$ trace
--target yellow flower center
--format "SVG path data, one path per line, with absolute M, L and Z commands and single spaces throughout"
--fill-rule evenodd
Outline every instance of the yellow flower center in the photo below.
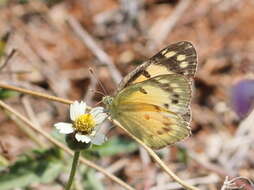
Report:
M 94 120 L 93 116 L 90 114 L 84 114 L 80 116 L 74 121 L 74 128 L 78 131 L 83 132 L 85 134 L 90 134 L 93 130 L 95 126 L 96 122 Z

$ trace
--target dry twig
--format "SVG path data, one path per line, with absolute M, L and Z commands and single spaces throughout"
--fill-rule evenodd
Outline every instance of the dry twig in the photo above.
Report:
M 8 54 L 6 58 L 2 64 L 0 66 L 0 71 L 8 64 L 9 60 L 13 57 L 16 52 L 16 49 L 11 49 L 13 50 L 9 53 L 11 54 Z
M 186 180 L 186 182 L 192 185 L 201 185 L 214 184 L 218 183 L 220 179 L 217 175 L 213 174 L 210 174 L 210 175 L 203 177 L 195 178 Z M 181 187 L 178 183 L 168 183 L 168 184 L 158 186 L 151 188 L 151 190 L 168 189 L 166 190 L 173 189 L 182 189 L 182 185 Z

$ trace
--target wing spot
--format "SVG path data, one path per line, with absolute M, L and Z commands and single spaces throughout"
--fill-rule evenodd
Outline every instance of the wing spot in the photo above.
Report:
M 162 135 L 163 133 L 163 131 L 157 131 L 158 136 L 159 135 Z
M 165 103 L 164 106 L 167 108 L 169 108 L 169 104 Z
M 155 105 L 154 104 L 154 109 L 155 107 L 156 111 L 161 111 L 161 108 L 159 106 Z
M 164 121 L 163 124 L 163 125 L 167 127 L 168 126 L 171 124 L 172 124 L 172 123 L 168 121 Z
M 146 90 L 143 88 L 139 88 L 139 91 L 144 94 L 148 94 Z
M 142 74 L 144 76 L 147 78 L 151 78 L 151 76 L 148 71 L 144 70 Z
M 167 133 L 171 131 L 171 129 L 169 128 L 163 128 L 163 130 Z M 167 126 L 168 126 L 168 125 L 167 124 Z
M 188 67 L 189 63 L 185 61 L 184 61 L 180 63 L 180 67 L 183 68 L 184 68 Z
M 179 94 L 173 94 L 173 97 L 178 98 L 179 98 Z
M 162 54 L 167 58 L 169 58 L 174 56 L 175 54 L 176 56 L 176 52 L 174 51 L 170 51 L 166 53 L 167 52 L 164 52 L 166 50 L 163 51 L 165 54 Z
M 177 99 L 173 99 L 172 102 L 174 104 L 178 104 L 179 102 L 179 100 Z
M 148 120 L 150 119 L 150 116 L 147 114 L 145 114 L 144 117 L 147 121 Z
M 182 54 L 181 54 L 177 56 L 177 61 L 182 61 L 186 59 L 186 56 Z
M 160 86 L 161 86 L 163 90 L 170 92 L 173 92 L 174 87 L 170 87 L 172 86 L 168 84 L 160 84 Z

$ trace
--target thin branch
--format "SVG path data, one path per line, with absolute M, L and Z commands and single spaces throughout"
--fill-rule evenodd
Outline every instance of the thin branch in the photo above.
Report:
M 101 62 L 107 66 L 110 72 L 115 83 L 118 84 L 122 78 L 122 76 L 118 70 L 115 66 L 111 58 L 105 52 L 102 48 L 98 46 L 94 39 L 92 37 L 81 25 L 74 17 L 70 16 L 69 16 L 67 20 L 69 24 L 73 30 L 76 34 L 82 41 L 93 53 L 99 60 Z
M 9 106 L 2 101 L 0 99 L 0 107 L 1 107 L 14 115 L 19 119 L 37 132 L 43 136 L 49 141 L 57 146 L 62 149 L 69 154 L 73 156 L 74 154 L 74 152 L 66 146 L 60 142 L 51 137 L 48 133 L 44 131 L 39 127 L 35 125 L 26 118 Z M 95 169 L 99 171 L 109 178 L 117 183 L 123 187 L 129 190 L 134 190 L 134 189 L 124 182 L 115 176 L 109 173 L 104 169 L 89 161 L 82 157 L 80 157 L 80 161 L 84 164 Z M 67 103 L 67 100 L 66 101 Z
M 9 85 L 0 83 L 0 88 L 2 88 L 11 90 L 27 94 L 35 96 L 46 99 L 53 101 L 55 101 L 66 104 L 71 104 L 74 102 L 66 99 L 60 98 L 53 96 L 38 92 L 36 92 L 34 91 L 21 88 Z
M 0 71 L 8 64 L 9 60 L 13 57 L 16 52 L 16 49 L 11 49 L 13 50 L 9 53 L 11 54 L 8 54 L 2 65 L 0 65 Z
M 215 174 L 210 174 L 210 175 L 203 177 L 195 178 L 186 180 L 189 184 L 196 185 L 200 185 L 204 184 L 202 185 L 214 184 L 218 183 L 220 180 L 219 176 L 218 176 Z M 179 184 L 175 183 L 170 183 L 163 185 L 159 185 L 150 189 L 150 190 L 167 189 L 167 190 L 171 189 L 175 190 L 178 189 L 182 189 L 182 188 Z

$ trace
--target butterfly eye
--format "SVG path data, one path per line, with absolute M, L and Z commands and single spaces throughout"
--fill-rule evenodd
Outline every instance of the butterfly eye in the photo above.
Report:
M 109 97 L 108 102 L 110 105 L 113 103 L 113 98 L 111 97 Z
M 107 105 L 111 105 L 113 102 L 113 97 L 107 96 L 103 97 L 103 98 L 102 102 Z

